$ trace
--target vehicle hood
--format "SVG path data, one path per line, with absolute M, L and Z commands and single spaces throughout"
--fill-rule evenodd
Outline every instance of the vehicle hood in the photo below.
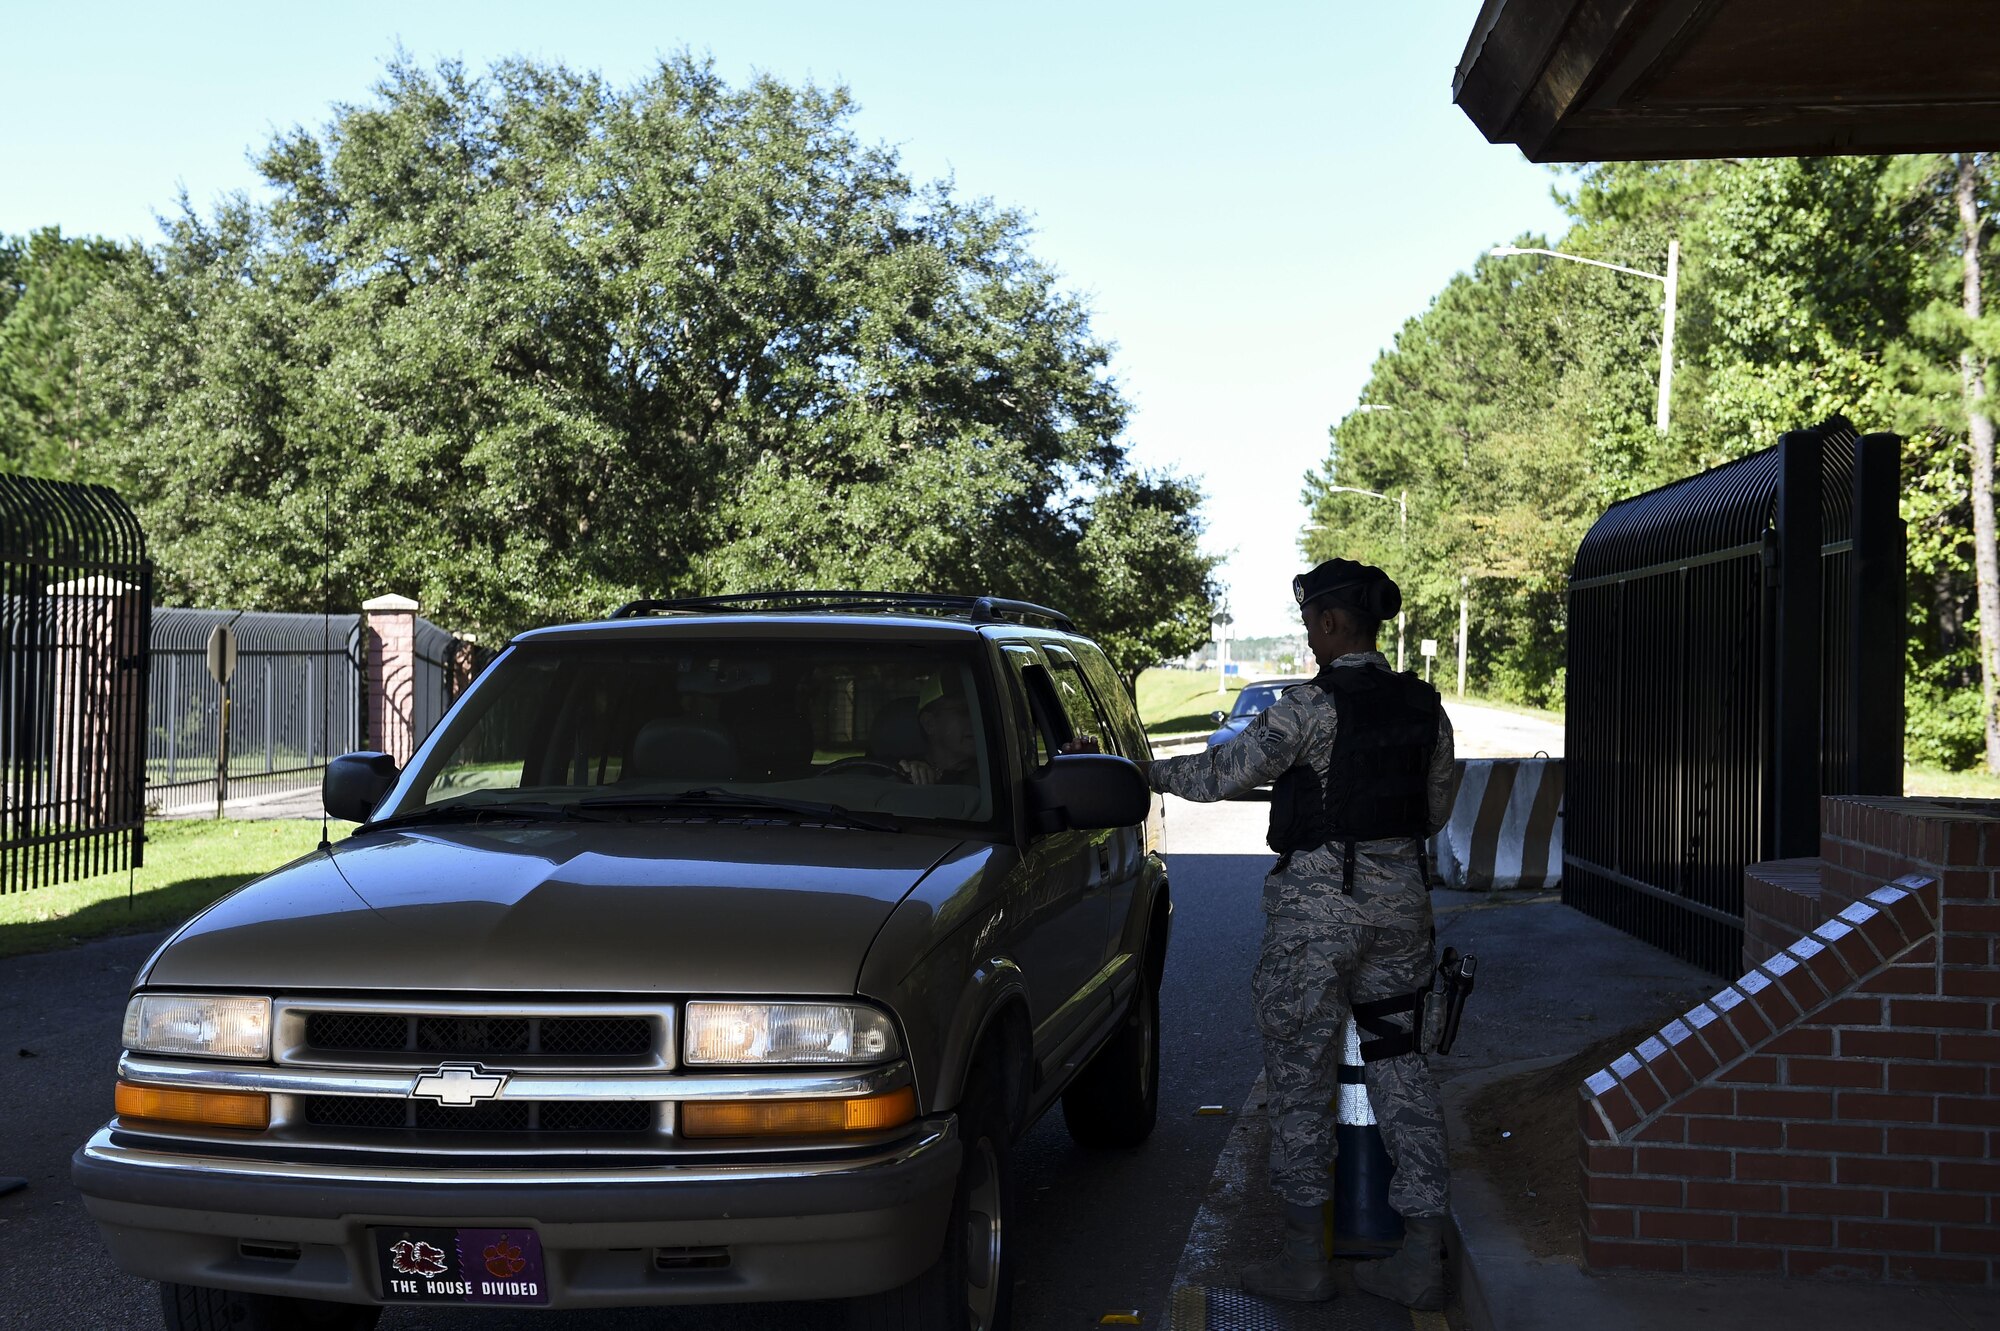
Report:
M 303 989 L 506 992 L 851 994 L 867 949 L 893 908 L 958 842 L 949 837 L 777 824 L 636 822 L 608 824 L 452 826 L 363 833 L 277 870 L 214 904 L 163 946 L 139 977 L 148 986 L 231 987 L 276 993 Z
M 1247 729 L 1255 715 L 1247 715 L 1240 717 L 1231 717 L 1209 736 L 1205 742 L 1206 746 L 1211 748 L 1238 737 Z

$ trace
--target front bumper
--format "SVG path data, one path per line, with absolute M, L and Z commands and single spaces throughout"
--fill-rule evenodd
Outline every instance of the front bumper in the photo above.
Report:
M 781 1163 L 647 1164 L 602 1168 L 436 1168 L 162 1151 L 155 1141 L 105 1127 L 74 1154 L 71 1175 L 118 1265 L 132 1274 L 164 1281 L 300 1298 L 367 1304 L 384 1303 L 369 1227 L 534 1228 L 542 1238 L 551 1308 L 826 1299 L 866 1294 L 903 1285 L 931 1265 L 940 1252 L 961 1154 L 954 1118 L 920 1121 L 913 1136 L 873 1154 Z M 727 1249 L 724 1266 L 675 1266 L 674 1252 Z

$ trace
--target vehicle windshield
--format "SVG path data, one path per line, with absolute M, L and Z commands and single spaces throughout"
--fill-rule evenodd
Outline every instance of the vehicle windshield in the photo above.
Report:
M 1280 684 L 1259 684 L 1247 686 L 1238 694 L 1230 716 L 1241 717 L 1256 715 L 1276 702 L 1285 689 L 1298 681 L 1287 680 Z
M 995 816 L 987 715 L 970 651 L 939 646 L 842 642 L 676 640 L 525 643 L 498 662 L 420 761 L 403 798 L 385 817 L 488 804 L 645 812 L 650 806 L 681 813 L 698 803 L 725 809 L 727 795 L 768 802 L 774 817 L 783 802 L 910 818 L 985 823 Z

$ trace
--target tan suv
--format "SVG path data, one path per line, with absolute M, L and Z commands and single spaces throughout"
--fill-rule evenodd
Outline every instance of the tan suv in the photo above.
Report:
M 1157 1098 L 1158 996 L 1171 919 L 1158 806 L 1135 765 L 1150 755 L 1133 703 L 1100 651 L 1058 612 L 993 598 L 805 593 L 636 603 L 604 622 L 535 630 L 511 642 L 400 772 L 379 753 L 336 759 L 325 779 L 327 809 L 360 830 L 229 895 L 174 934 L 141 968 L 126 1015 L 115 1117 L 75 1154 L 72 1174 L 119 1265 L 161 1283 L 169 1328 L 368 1327 L 387 1303 L 580 1307 L 845 1298 L 856 1327 L 999 1331 L 1009 1320 L 1011 1141 L 1057 1101 L 1079 1143 L 1133 1146 L 1152 1131 Z

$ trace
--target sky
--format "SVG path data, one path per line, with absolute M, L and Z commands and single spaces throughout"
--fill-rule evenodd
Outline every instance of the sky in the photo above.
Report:
M 954 178 L 960 192 L 1024 209 L 1036 222 L 1035 249 L 1092 308 L 1095 334 L 1117 346 L 1111 369 L 1135 408 L 1127 433 L 1135 462 L 1197 478 L 1207 495 L 1205 548 L 1227 557 L 1220 571 L 1238 636 L 1294 630 L 1289 578 L 1301 567 L 1302 477 L 1325 461 L 1329 426 L 1356 406 L 1375 357 L 1450 278 L 1492 245 L 1564 228 L 1548 171 L 1485 141 L 1450 101 L 1450 82 L 1480 0 L 1321 0 L 1318 4 L 932 3 L 570 3 L 101 4 L 88 9 L 0 0 L 0 234 L 40 228 L 154 241 L 181 188 L 204 210 L 224 193 L 257 187 L 249 156 L 280 129 L 324 124 L 333 103 L 361 101 L 398 44 L 418 59 L 458 58 L 477 68 L 508 55 L 529 55 L 631 82 L 668 51 L 707 53 L 732 83 L 758 72 L 851 89 L 861 137 L 894 146 L 914 179 Z

